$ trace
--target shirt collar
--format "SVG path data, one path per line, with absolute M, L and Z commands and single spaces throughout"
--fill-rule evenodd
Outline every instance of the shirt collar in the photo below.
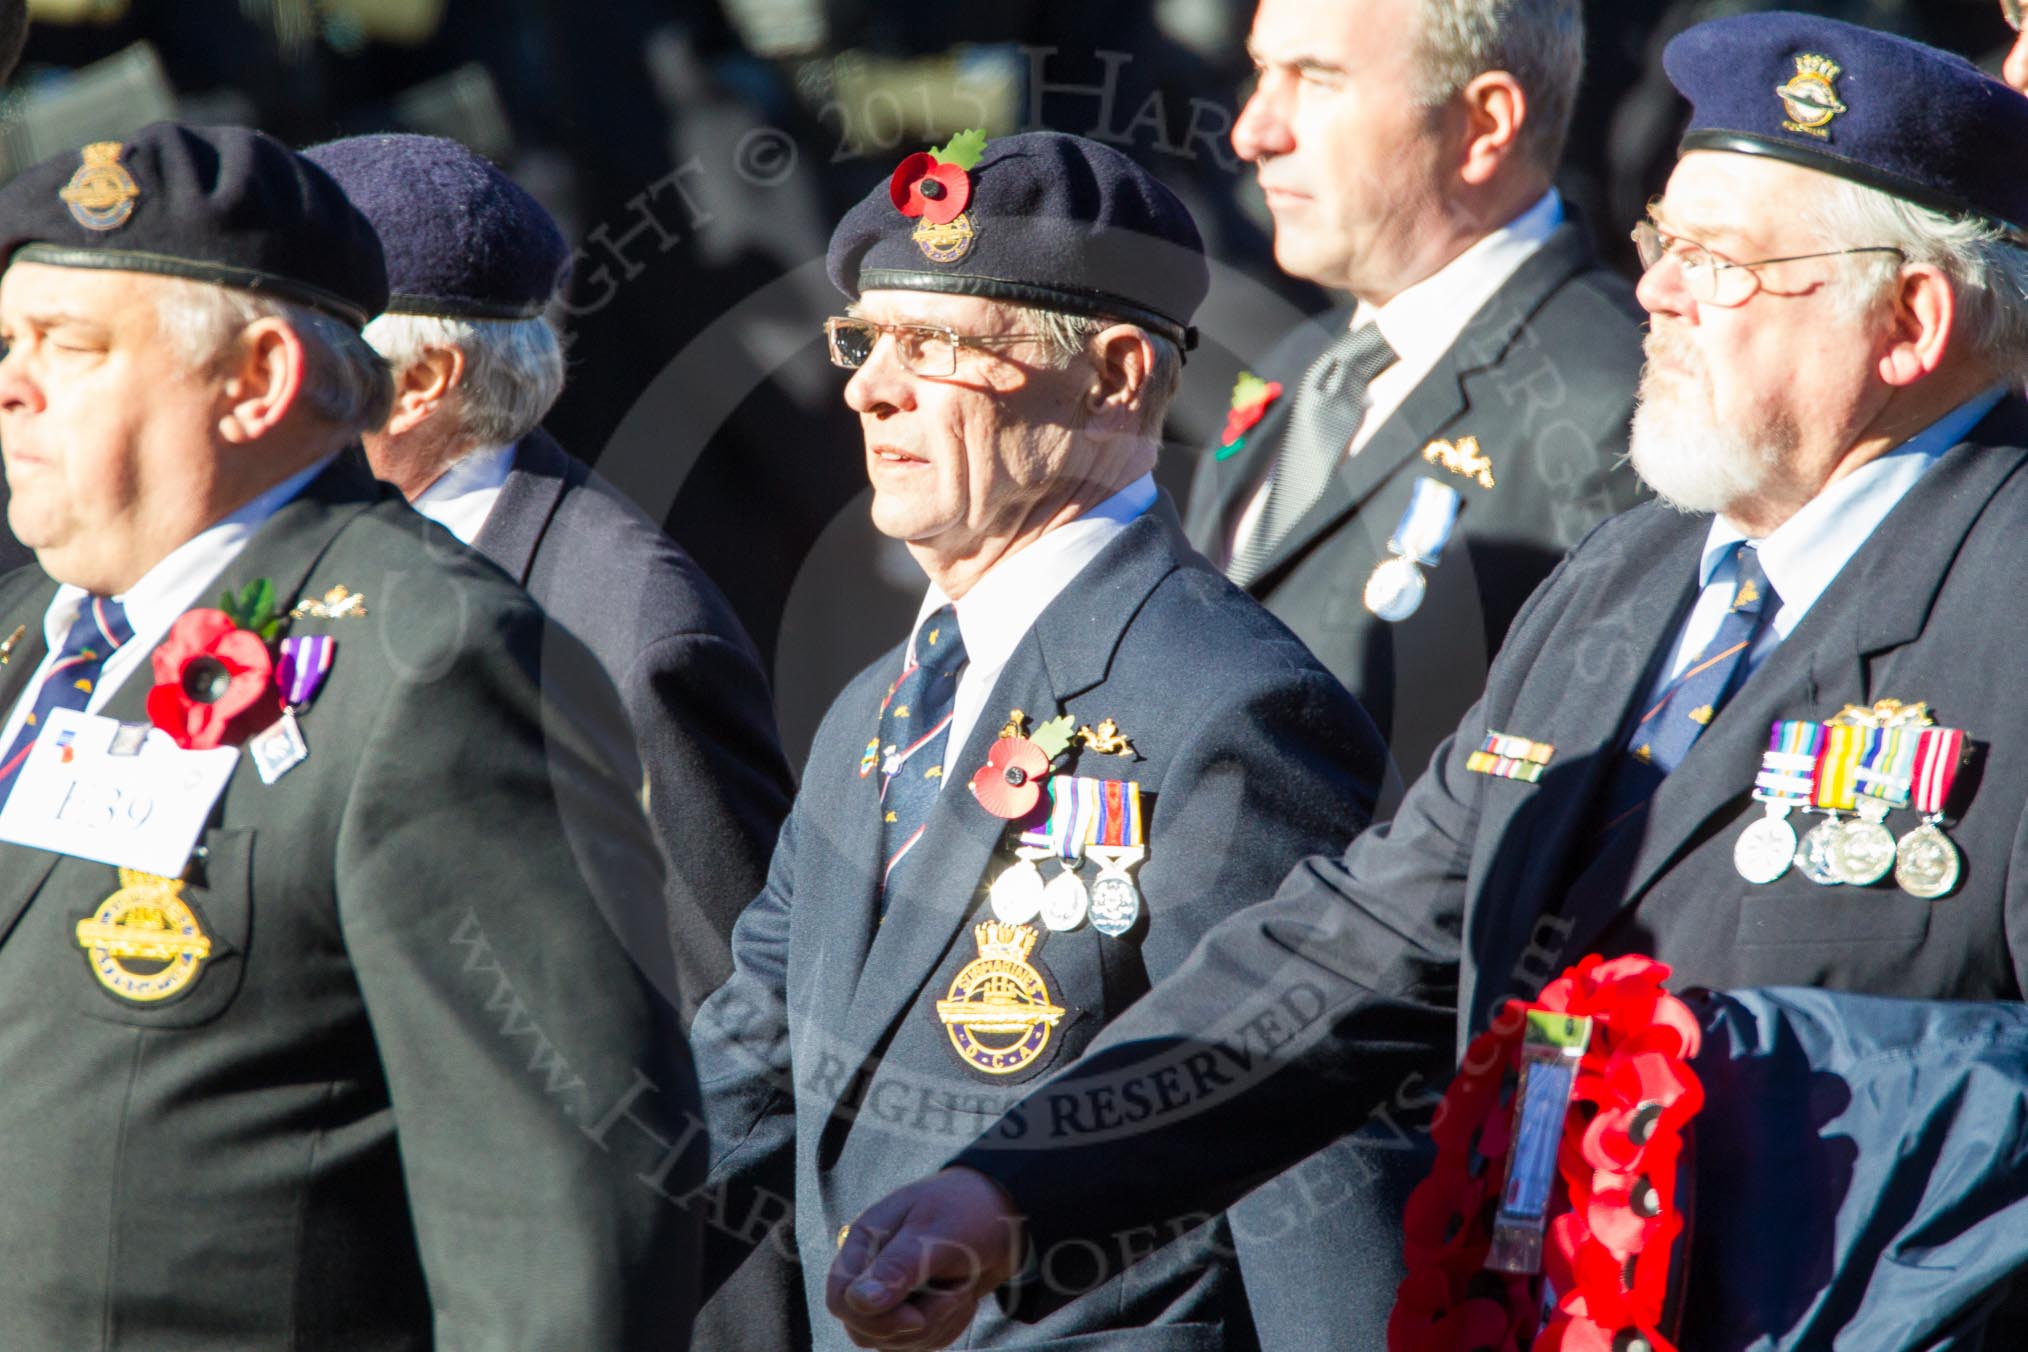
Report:
M 1052 530 L 991 568 L 954 604 L 969 663 L 984 670 L 998 670 L 1041 614 L 1079 572 L 1127 526 L 1156 504 L 1157 492 L 1151 473 L 1142 476 L 1073 521 Z M 918 612 L 912 634 L 937 609 L 953 602 L 932 582 Z
M 1804 614 L 1891 511 L 1946 450 L 1960 443 L 1999 402 L 2006 390 L 1995 387 L 1951 411 L 1916 436 L 1827 487 L 1776 530 L 1756 543 L 1759 559 L 1787 617 Z M 1735 544 L 1751 538 L 1721 515 L 1713 519 L 1700 561 L 1700 586 L 1710 586 Z
M 164 556 L 125 593 L 115 598 L 123 605 L 128 623 L 136 636 L 164 632 L 198 597 L 205 586 L 237 555 L 253 532 L 328 466 L 335 452 L 266 490 Z M 91 594 L 79 586 L 60 585 L 45 615 L 45 631 L 51 652 L 59 647 Z
M 1426 369 L 1452 347 L 1468 322 L 1564 222 L 1564 209 L 1559 195 L 1553 187 L 1531 207 L 1469 248 L 1436 273 L 1411 286 L 1377 308 L 1362 302 L 1356 307 L 1351 326 L 1356 329 L 1368 321 L 1375 322 L 1405 369 Z

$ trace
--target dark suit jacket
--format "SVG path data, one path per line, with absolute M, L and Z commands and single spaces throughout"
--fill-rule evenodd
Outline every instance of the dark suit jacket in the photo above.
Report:
M 1359 700 L 1382 731 L 1404 777 L 1413 778 L 1482 687 L 1492 658 L 1522 604 L 1565 552 L 1602 519 L 1635 503 L 1641 490 L 1632 470 L 1621 466 L 1641 360 L 1640 312 L 1624 279 L 1597 263 L 1581 225 L 1566 222 L 1468 322 L 1454 346 L 1354 457 L 1343 461 L 1322 500 L 1294 528 L 1249 590 L 1292 629 Z M 1343 333 L 1353 311 L 1341 308 L 1293 331 L 1262 364 L 1261 374 L 1286 390 L 1232 455 L 1211 450 L 1200 459 L 1187 508 L 1189 538 L 1216 564 L 1227 564 L 1233 527 L 1273 468 L 1303 374 L 1323 349 Z M 1444 561 L 1428 572 L 1429 592 L 1418 613 L 1399 623 L 1382 622 L 1365 607 L 1362 593 L 1421 477 L 1431 476 L 1461 492 L 1465 504 Z M 1433 440 L 1469 437 L 1492 463 L 1492 489 L 1424 460 L 1422 452 Z
M 757 653 L 721 592 L 681 548 L 616 490 L 538 429 L 518 443 L 507 482 L 472 546 L 506 570 L 562 629 L 589 648 L 620 693 L 632 739 L 613 753 L 622 764 L 638 758 L 648 812 L 667 864 L 670 966 L 654 974 L 688 1016 L 732 971 L 730 936 L 739 913 L 758 891 L 793 789 L 775 729 L 769 686 Z M 808 1343 L 790 1237 L 785 1232 L 762 1246 L 700 1312 L 696 1344 L 721 1351 L 783 1352 Z
M 2020 1000 L 2028 967 L 2028 703 L 1994 697 L 2019 662 L 2019 628 L 1994 619 L 2016 613 L 2028 531 L 2028 451 L 1991 448 L 2028 430 L 2011 400 L 1928 473 L 1874 532 L 1787 639 L 1752 674 L 1653 797 L 1645 829 L 1619 832 L 1602 852 L 1595 831 L 1598 799 L 1647 687 L 1695 594 L 1697 562 L 1710 520 L 1651 505 L 1605 523 L 1564 563 L 1517 620 L 1483 693 L 1391 822 L 1362 834 L 1341 857 L 1306 861 L 1268 901 L 1221 925 L 1179 973 L 1114 1025 L 1080 1066 L 1018 1107 L 1028 1121 L 1048 1122 L 1051 1103 L 1100 1078 L 1138 1076 L 1206 1028 L 1213 1011 L 1254 1008 L 1295 981 L 1316 988 L 1316 1012 L 1273 1076 L 1152 1124 L 1131 1143 L 1138 1167 L 1167 1182 L 1159 1196 L 1105 1188 L 1119 1145 L 1060 1139 L 1054 1152 L 970 1151 L 963 1160 L 997 1177 L 1029 1216 L 1037 1244 L 1101 1237 L 1179 1210 L 1218 1208 L 1390 1098 L 1422 1093 L 1445 1075 L 1463 1041 L 1509 995 L 1526 995 L 1583 953 L 1648 953 L 1673 966 L 1679 987 L 1799 985 L 1929 999 Z M 1965 856 L 1964 881 L 1950 898 L 1928 903 L 1893 886 L 1819 888 L 1793 870 L 1770 886 L 1750 886 L 1733 869 L 1733 841 L 1762 810 L 1748 796 L 1773 719 L 1822 718 L 1885 698 L 1928 701 L 1940 722 L 1965 728 L 1985 751 L 1961 786 L 1950 833 Z M 1534 784 L 1469 772 L 1466 761 L 1491 729 L 1554 744 L 1549 770 Z M 1889 825 L 1899 835 L 1917 822 L 1905 809 Z
M 963 1067 L 935 1010 L 959 971 L 980 954 L 972 926 L 990 917 L 983 890 L 1006 862 L 1007 823 L 985 811 L 966 787 L 1012 708 L 1038 721 L 1069 711 L 1084 725 L 1114 718 L 1138 755 L 1131 761 L 1080 751 L 1076 774 L 1138 781 L 1146 798 L 1148 857 L 1138 874 L 1146 920 L 1121 940 L 1084 928 L 1045 936 L 1035 951 L 1053 1002 L 1067 1009 L 1034 1073 L 1072 1061 L 1106 1023 L 1182 962 L 1203 933 L 1317 842 L 1341 840 L 1365 821 L 1383 756 L 1376 735 L 1341 689 L 1280 626 L 1188 551 L 1166 503 L 1128 526 L 1045 611 L 1010 659 L 964 748 L 946 761 L 946 786 L 879 920 L 879 778 L 859 775 L 861 756 L 902 657 L 899 648 L 858 677 L 834 703 L 819 734 L 765 890 L 739 921 L 735 976 L 700 1012 L 694 1031 L 713 1142 L 713 1198 L 734 1215 L 747 1215 L 759 1190 L 794 1199 L 811 1308 L 823 1310 L 823 1284 L 839 1227 L 894 1187 L 933 1168 L 996 1116 L 1019 1086 Z M 1222 1220 L 1197 1225 L 1150 1265 L 1057 1313 L 1042 1329 L 1015 1328 L 989 1309 L 973 1327 L 971 1346 L 1211 1350 L 1249 1340 Z M 1104 1186 L 1122 1186 L 1139 1165 L 1115 1158 Z M 818 1319 L 818 1345 L 844 1346 L 842 1328 Z
M 757 653 L 720 591 L 685 552 L 612 487 L 538 429 L 519 442 L 507 482 L 472 546 L 507 571 L 563 630 L 590 649 L 618 690 L 632 733 L 629 751 L 643 768 L 645 804 L 669 865 L 670 929 L 684 1010 L 690 1012 L 731 973 L 729 937 L 738 914 L 759 890 L 793 788 L 775 731 L 769 686 Z
M 151 1005 L 119 997 L 95 978 L 74 927 L 121 885 L 111 866 L 0 844 L 0 1342 L 12 1347 L 178 1349 L 664 1348 L 682 1345 L 694 1298 L 695 1221 L 638 1180 L 684 1143 L 695 1083 L 676 1025 L 615 931 L 637 909 L 660 913 L 660 865 L 631 788 L 607 774 L 587 729 L 621 720 L 611 689 L 580 646 L 554 639 L 525 595 L 370 478 L 354 451 L 276 512 L 206 595 L 268 577 L 287 606 L 341 584 L 366 598 L 365 618 L 292 620 L 290 633 L 332 635 L 336 661 L 300 724 L 312 754 L 270 786 L 243 756 L 213 814 L 184 893 L 214 948 L 183 993 Z M 41 619 L 55 586 L 37 569 L 0 580 L 0 620 L 31 635 L 0 675 L 0 707 L 13 704 L 42 656 Z M 141 722 L 151 679 L 144 666 L 115 692 L 106 715 Z M 704 1163 L 696 1151 L 669 1161 L 672 1193 Z

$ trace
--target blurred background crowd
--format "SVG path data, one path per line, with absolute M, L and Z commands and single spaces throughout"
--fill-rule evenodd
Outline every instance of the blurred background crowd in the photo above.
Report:
M 905 155 L 974 125 L 993 135 L 1048 126 L 1125 147 L 1182 195 L 1204 225 L 1217 270 L 1159 478 L 1180 499 L 1198 449 L 1218 431 L 1235 374 L 1325 296 L 1275 270 L 1263 204 L 1226 138 L 1251 76 L 1245 46 L 1250 0 L 165 0 L 31 0 L 32 31 L 0 116 L 0 180 L 49 155 L 162 118 L 255 125 L 297 145 L 378 129 L 451 135 L 494 159 L 551 209 L 577 246 L 573 282 L 559 318 L 569 335 L 570 382 L 547 427 L 661 520 L 727 592 L 773 671 L 785 749 L 798 765 L 829 698 L 908 624 L 922 593 L 921 571 L 867 523 L 859 436 L 824 354 L 819 322 L 842 304 L 822 272 L 824 245 L 836 218 Z M 1735 0 L 1590 0 L 1586 81 L 1560 186 L 1615 262 L 1634 270 L 1625 229 L 1667 176 L 1682 106 L 1661 74 L 1661 46 L 1691 22 L 1772 5 Z M 2010 37 L 1990 0 L 1789 0 L 1783 4 L 1913 36 L 1996 67 Z

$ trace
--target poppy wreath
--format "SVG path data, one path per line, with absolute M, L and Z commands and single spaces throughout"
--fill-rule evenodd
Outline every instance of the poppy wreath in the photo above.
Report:
M 1704 1100 L 1701 1084 L 1688 1063 L 1701 1046 L 1700 1026 L 1687 1006 L 1663 989 L 1669 967 L 1637 954 L 1608 960 L 1591 954 L 1548 985 L 1533 1005 L 1510 1000 L 1488 1030 L 1473 1039 L 1431 1125 L 1438 1156 L 1430 1174 L 1412 1193 L 1403 1212 L 1406 1271 L 1388 1327 L 1388 1352 L 1676 1352 L 1664 1334 L 1672 1247 L 1685 1228 L 1675 1197 L 1685 1132 Z M 1592 1039 L 1579 1065 L 1562 1142 L 1540 1278 L 1486 1270 L 1492 1220 L 1503 1192 L 1514 1126 L 1513 1112 L 1526 1016 L 1531 1009 L 1592 1018 Z
M 276 681 L 274 658 L 269 646 L 281 626 L 271 582 L 261 578 L 236 596 L 230 593 L 221 598 L 221 608 L 197 608 L 181 615 L 152 655 L 154 684 L 146 703 L 150 721 L 185 749 L 211 749 L 229 743 L 236 745 L 277 721 L 284 709 Z

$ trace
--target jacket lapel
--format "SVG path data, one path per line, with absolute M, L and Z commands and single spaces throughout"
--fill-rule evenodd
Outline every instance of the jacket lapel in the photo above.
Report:
M 1188 549 L 1172 506 L 1165 497 L 1114 540 L 1046 609 L 1009 659 L 959 754 L 946 757 L 945 783 L 882 924 L 874 919 L 872 888 L 862 932 L 874 935 L 842 1026 L 844 1045 L 871 1050 L 916 1000 L 966 921 L 974 916 L 989 866 L 1008 824 L 982 808 L 967 788 L 971 772 L 983 763 L 1008 709 L 1019 707 L 1035 722 L 1052 717 L 1103 680 L 1117 644 L 1149 591 L 1179 565 L 1179 553 Z M 866 819 L 877 822 L 877 814 L 869 804 Z
M 1773 720 L 1806 712 L 1819 718 L 1848 703 L 1871 703 L 1867 659 L 1919 638 L 1957 549 L 2001 482 L 2015 472 L 2028 452 L 1966 444 L 1949 451 L 1880 525 L 1795 629 L 1753 675 L 1655 792 L 1645 827 L 1594 863 L 1572 889 L 1564 913 L 1572 923 L 1566 954 L 1579 953 L 1624 907 L 1634 904 L 1680 856 L 1709 836 L 1714 818 L 1731 816 L 1748 792 Z
M 567 488 L 584 478 L 583 468 L 539 427 L 524 437 L 515 450 L 513 464 L 496 503 L 473 542 L 473 547 L 512 576 L 519 585 L 527 586 L 534 556 Z
M 35 585 L 22 588 L 20 602 L 6 607 L 10 633 L 13 623 L 22 625 L 25 631 L 11 652 L 6 666 L 0 669 L 0 717 L 11 711 L 15 702 L 31 693 L 30 679 L 48 652 L 42 621 L 58 585 L 44 577 Z M 28 902 L 60 857 L 45 851 L 8 843 L 0 843 L 0 942 L 4 940 Z
M 1550 294 L 1591 261 L 1592 252 L 1580 224 L 1568 220 L 1532 255 L 1468 323 L 1446 353 L 1356 455 L 1342 461 L 1325 496 L 1291 529 L 1271 555 L 1251 590 L 1256 594 L 1276 581 L 1281 570 L 1370 498 L 1382 485 L 1413 460 L 1437 433 L 1464 413 L 1469 403 L 1463 383 L 1468 376 L 1500 362 L 1525 324 Z

